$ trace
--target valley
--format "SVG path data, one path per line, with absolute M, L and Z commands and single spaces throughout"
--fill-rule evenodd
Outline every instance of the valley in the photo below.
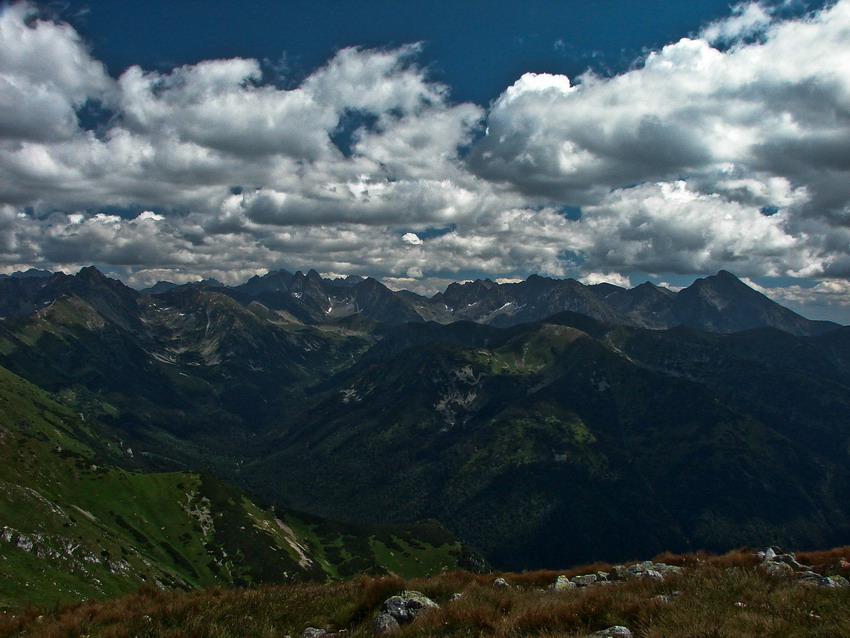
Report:
M 517 285 L 480 281 L 454 285 L 430 299 L 392 291 L 372 279 L 327 280 L 317 274 L 277 271 L 232 288 L 211 282 L 136 291 L 90 267 L 76 273 L 0 279 L 0 358 L 10 410 L 4 414 L 3 557 L 16 566 L 0 592 L 8 603 L 112 596 L 133 591 L 142 583 L 181 588 L 343 578 L 366 571 L 421 577 L 449 569 L 555 569 L 596 560 L 621 561 L 668 552 L 723 551 L 742 545 L 835 546 L 850 540 L 850 510 L 844 497 L 850 487 L 850 342 L 848 328 L 795 315 L 723 271 L 677 293 L 646 284 L 630 290 L 533 276 Z M 64 565 L 74 565 L 76 576 L 58 577 Z M 19 592 L 25 581 L 37 591 L 29 598 Z M 20 504 L 36 503 L 25 517 Z

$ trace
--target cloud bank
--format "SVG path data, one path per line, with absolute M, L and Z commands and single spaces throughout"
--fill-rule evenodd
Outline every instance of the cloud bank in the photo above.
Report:
M 612 77 L 524 74 L 488 107 L 452 101 L 449 87 L 433 81 L 418 63 L 420 44 L 377 50 L 346 47 L 293 88 L 282 89 L 266 78 L 254 59 L 209 60 L 163 72 L 131 67 L 114 79 L 69 24 L 38 17 L 35 6 L 25 2 L 5 7 L 0 15 L 0 263 L 4 269 L 104 264 L 134 283 L 212 275 L 231 283 L 275 266 L 378 276 L 424 291 L 428 284 L 476 274 L 507 277 L 532 273 L 597 280 L 603 272 L 623 283 L 634 272 L 702 275 L 723 268 L 749 277 L 788 276 L 833 281 L 850 276 L 850 0 L 841 0 L 817 13 L 781 19 L 765 4 L 736 5 L 730 17 L 648 55 L 627 71 Z M 823 285 L 831 296 L 841 287 Z

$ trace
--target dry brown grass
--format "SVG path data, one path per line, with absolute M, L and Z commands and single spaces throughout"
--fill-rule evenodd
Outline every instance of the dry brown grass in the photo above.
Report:
M 845 546 L 824 551 L 819 551 L 801 552 L 797 554 L 797 560 L 803 563 L 814 566 L 815 570 L 830 575 L 841 575 L 846 578 L 850 578 L 850 546 Z
M 163 592 L 148 587 L 131 596 L 109 601 L 87 601 L 50 610 L 29 609 L 0 615 L 0 637 L 76 638 L 80 636 L 116 638 L 222 638 L 299 636 L 306 626 L 346 629 L 352 638 L 371 634 L 371 621 L 384 599 L 404 589 L 420 590 L 442 606 L 423 615 L 399 634 L 400 638 L 411 636 L 490 636 L 497 638 L 541 636 L 581 636 L 616 623 L 629 626 L 638 638 L 739 638 L 770 635 L 777 638 L 850 636 L 850 590 L 807 588 L 794 581 L 774 578 L 754 568 L 757 561 L 746 548 L 720 556 L 700 554 L 658 556 L 654 561 L 685 566 L 687 573 L 658 582 L 642 580 L 561 592 L 545 590 L 561 572 L 570 575 L 610 570 L 610 566 L 599 563 L 563 572 L 544 571 L 482 575 L 456 571 L 427 579 L 406 580 L 393 576 L 378 577 L 362 576 L 343 583 L 293 585 L 241 590 L 208 589 L 203 591 Z M 801 562 L 829 567 L 847 556 L 849 547 L 797 555 Z M 500 575 L 515 587 L 510 589 L 493 587 L 493 580 Z M 659 599 L 659 595 L 669 596 L 672 603 Z

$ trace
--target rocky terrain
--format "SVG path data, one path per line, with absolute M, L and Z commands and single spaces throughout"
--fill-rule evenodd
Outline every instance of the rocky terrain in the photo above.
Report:
M 228 591 L 217 589 L 166 594 L 149 589 L 118 600 L 81 603 L 47 610 L 35 609 L 0 616 L 0 636 L 155 636 L 167 638 L 192 635 L 328 638 L 346 636 L 559 636 L 581 638 L 669 638 L 687 636 L 721 636 L 732 638 L 759 636 L 846 636 L 850 630 L 847 608 L 850 547 L 828 551 L 791 554 L 773 547 L 758 552 L 742 549 L 718 557 L 706 554 L 664 555 L 653 560 L 616 565 L 597 563 L 560 572 L 490 573 L 450 572 L 424 579 L 403 579 L 396 576 L 366 577 L 323 585 L 303 584 Z

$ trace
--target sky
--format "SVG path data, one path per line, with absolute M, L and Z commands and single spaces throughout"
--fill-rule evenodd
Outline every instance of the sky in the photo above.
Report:
M 487 277 L 508 282 L 535 274 L 630 286 L 646 281 L 677 288 L 724 268 L 803 315 L 850 323 L 850 0 L 749 2 L 596 0 L 453 2 L 212 0 L 72 1 L 0 3 L 0 272 L 41 268 L 73 272 L 89 263 L 135 287 L 213 277 L 231 285 L 276 268 L 374 276 L 392 288 L 432 295 L 453 281 Z

